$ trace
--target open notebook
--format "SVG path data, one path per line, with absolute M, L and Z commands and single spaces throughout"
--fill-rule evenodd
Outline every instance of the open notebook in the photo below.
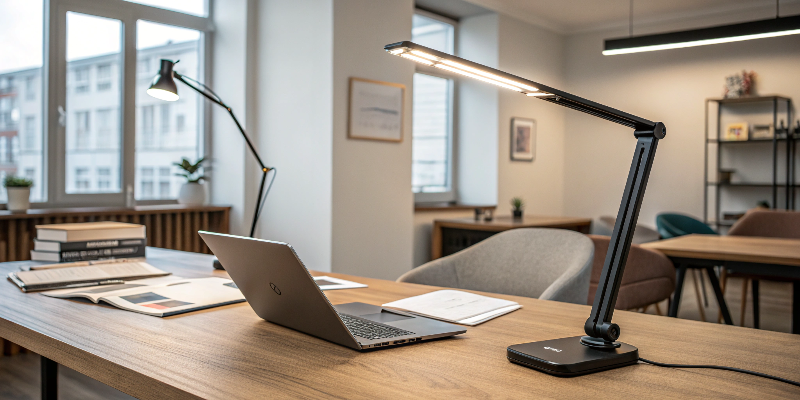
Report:
M 164 317 L 187 312 L 246 301 L 244 297 L 232 280 L 215 277 L 191 279 L 185 279 L 173 276 L 144 279 L 113 285 L 98 286 L 83 288 L 54 290 L 42 293 L 42 295 L 59 298 L 69 298 L 80 297 L 88 299 L 96 303 L 102 301 L 122 309 L 158 317 Z
M 383 307 L 395 309 L 426 317 L 463 325 L 473 326 L 519 309 L 521 305 L 513 301 L 479 295 L 467 292 L 455 290 L 440 290 L 400 300 L 382 305 Z

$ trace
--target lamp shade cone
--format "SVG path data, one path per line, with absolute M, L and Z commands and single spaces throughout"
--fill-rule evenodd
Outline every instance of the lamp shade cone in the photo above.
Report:
M 159 72 L 154 78 L 146 93 L 151 96 L 161 100 L 170 101 L 175 101 L 179 99 L 179 97 L 176 84 L 173 77 L 173 70 L 174 62 L 166 59 L 161 59 L 161 66 Z

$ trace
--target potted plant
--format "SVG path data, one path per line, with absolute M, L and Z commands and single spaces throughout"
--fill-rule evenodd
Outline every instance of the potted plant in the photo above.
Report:
M 12 175 L 9 175 L 5 177 L 3 184 L 7 191 L 8 202 L 7 203 L 7 209 L 10 211 L 26 211 L 30 206 L 30 189 L 33 185 L 33 181 L 29 179 Z
M 513 207 L 513 211 L 512 209 L 514 219 L 519 220 L 523 219 L 523 211 L 525 204 L 522 198 L 518 197 L 515 197 L 511 199 L 511 203 Z
M 206 203 L 206 194 L 204 186 L 202 183 L 206 179 L 201 170 L 203 162 L 207 160 L 203 157 L 193 163 L 184 157 L 181 162 L 174 163 L 182 172 L 175 174 L 186 178 L 187 182 L 182 185 L 179 191 L 178 198 L 178 203 L 188 205 L 201 205 Z

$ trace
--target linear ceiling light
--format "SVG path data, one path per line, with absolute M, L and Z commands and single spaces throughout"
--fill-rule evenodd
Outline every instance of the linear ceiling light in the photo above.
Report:
M 602 55 L 613 55 L 682 48 L 774 37 L 800 34 L 800 15 L 788 17 L 781 17 L 743 23 L 705 28 L 692 30 L 642 36 L 605 40 L 605 48 Z

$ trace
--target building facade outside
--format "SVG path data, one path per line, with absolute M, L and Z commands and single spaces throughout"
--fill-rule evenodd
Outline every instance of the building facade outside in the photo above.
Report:
M 200 41 L 188 41 L 137 50 L 136 103 L 135 196 L 137 200 L 175 199 L 184 179 L 175 175 L 177 169 L 171 164 L 185 157 L 193 161 L 203 155 L 202 105 L 198 95 L 187 88 L 179 88 L 181 98 L 175 102 L 166 102 L 145 95 L 151 80 L 158 70 L 161 57 L 179 61 L 175 70 L 197 77 L 201 60 Z M 121 55 L 115 53 L 70 61 L 67 67 L 67 95 L 66 108 L 62 114 L 66 124 L 66 170 L 48 179 L 65 179 L 66 193 L 118 193 L 126 189 L 121 187 L 122 161 Z M 42 68 L 31 68 L 17 71 L 0 72 L 0 179 L 11 174 L 28 177 L 34 181 L 31 201 L 46 201 L 46 148 L 42 112 L 43 107 Z M 4 188 L 0 188 L 0 201 L 6 201 L 7 196 Z

